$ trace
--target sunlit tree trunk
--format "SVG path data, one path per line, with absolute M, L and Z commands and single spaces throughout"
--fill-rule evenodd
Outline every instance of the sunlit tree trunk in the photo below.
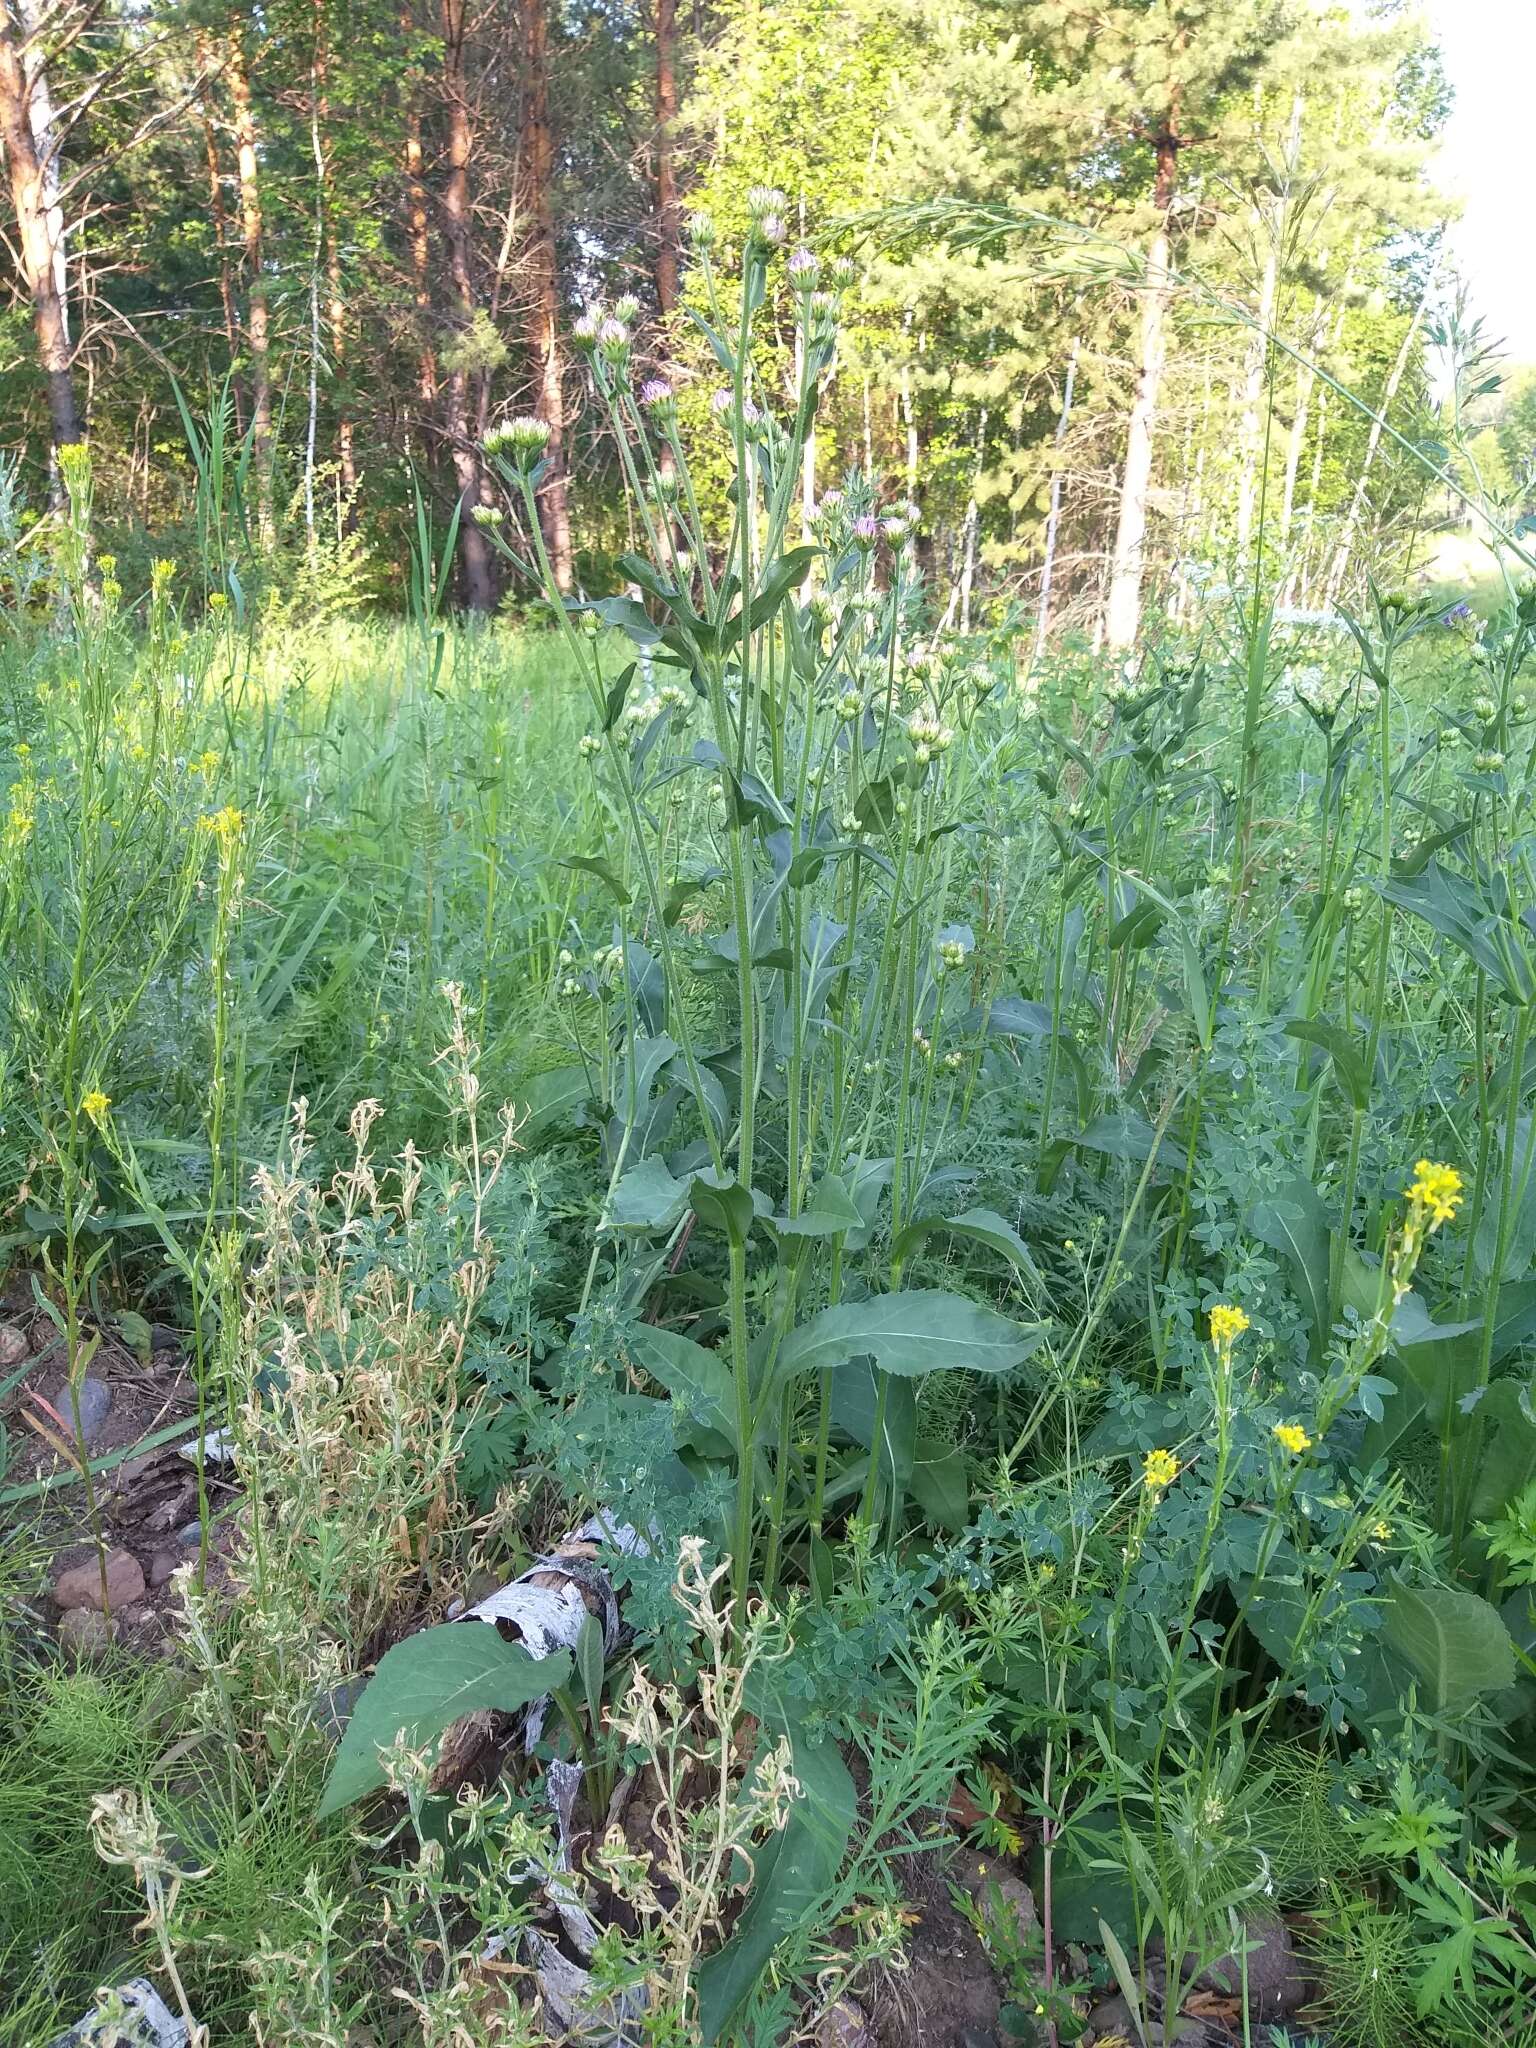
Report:
M 217 136 L 206 84 L 197 96 L 208 186 L 210 212 L 218 254 L 218 277 L 221 306 L 231 366 L 235 364 L 239 351 L 239 331 L 229 257 L 230 235 Z M 213 67 L 206 36 L 200 33 L 197 42 L 198 66 L 203 75 L 211 74 Z M 238 418 L 241 393 L 237 381 L 234 386 Z
M 673 312 L 679 298 L 681 259 L 681 220 L 676 176 L 674 131 L 677 115 L 677 91 L 675 62 L 676 0 L 655 0 L 655 181 L 656 237 L 655 282 L 659 310 L 664 320 Z
M 50 137 L 40 152 L 32 102 L 38 79 L 28 66 L 25 24 L 12 0 L 0 0 L 0 133 L 16 227 L 16 246 L 21 283 L 31 308 L 39 364 L 46 391 L 53 451 L 83 440 L 84 429 L 75 391 L 66 307 L 61 284 L 61 259 L 57 181 L 45 159 L 56 145 Z M 52 468 L 52 487 L 57 500 L 63 488 L 55 459 Z
M 443 188 L 442 219 L 455 310 L 463 330 L 470 326 L 475 307 L 470 248 L 471 235 L 469 173 L 473 145 L 465 67 L 465 0 L 441 0 L 442 69 L 447 128 L 447 174 Z M 459 357 L 450 372 L 446 387 L 446 423 L 460 502 L 459 555 L 464 603 L 471 612 L 490 611 L 495 593 L 490 552 L 485 535 L 470 514 L 481 501 L 481 470 L 467 366 Z
M 227 70 L 234 113 L 242 230 L 246 270 L 246 335 L 250 369 L 252 460 L 256 481 L 258 523 L 263 541 L 270 543 L 274 532 L 273 497 L 272 398 L 268 292 L 263 266 L 263 233 L 258 140 L 247 61 L 240 30 L 236 29 L 230 37 Z
M 1176 188 L 1178 159 L 1177 110 L 1173 108 L 1168 125 L 1156 140 L 1156 173 L 1153 195 L 1157 226 L 1149 246 L 1141 315 L 1138 381 L 1128 427 L 1117 523 L 1112 552 L 1104 620 L 1106 643 L 1111 650 L 1124 650 L 1134 643 L 1139 627 L 1154 449 L 1172 296 L 1170 269 L 1170 213 Z
M 529 309 L 527 335 L 534 413 L 551 429 L 537 498 L 540 521 L 558 588 L 568 592 L 573 586 L 573 558 L 569 517 L 565 438 L 565 412 L 558 255 L 552 215 L 553 143 L 549 115 L 547 17 L 545 0 L 522 0 L 524 107 L 522 149 L 529 237 L 527 251 Z

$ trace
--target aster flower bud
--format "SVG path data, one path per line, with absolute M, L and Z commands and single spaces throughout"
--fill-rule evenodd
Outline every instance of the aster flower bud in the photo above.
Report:
M 880 537 L 880 523 L 874 516 L 866 514 L 854 519 L 852 526 L 852 536 L 856 545 L 862 548 L 874 548 Z
M 616 301 L 613 309 L 614 317 L 627 326 L 632 325 L 640 311 L 640 302 L 631 294 L 625 294 Z
M 760 221 L 766 216 L 782 213 L 788 203 L 785 194 L 777 188 L 766 186 L 754 186 L 747 192 L 747 207 L 754 221 Z
M 579 351 L 589 353 L 596 347 L 603 320 L 601 312 L 595 309 L 588 309 L 574 323 L 572 331 L 573 342 Z
M 819 281 L 821 268 L 820 260 L 812 249 L 802 246 L 792 252 L 786 266 L 786 274 L 796 289 L 808 292 L 814 291 Z
M 847 289 L 857 281 L 859 274 L 857 265 L 848 256 L 837 256 L 832 262 L 829 268 L 830 281 L 839 289 Z
M 717 231 L 712 215 L 705 211 L 697 211 L 691 217 L 688 224 L 688 234 L 692 247 L 701 252 L 711 249 L 716 243 Z
M 504 458 L 516 469 L 526 474 L 539 462 L 551 437 L 548 423 L 531 416 L 520 416 L 493 427 L 487 434 L 484 445 L 488 454 Z

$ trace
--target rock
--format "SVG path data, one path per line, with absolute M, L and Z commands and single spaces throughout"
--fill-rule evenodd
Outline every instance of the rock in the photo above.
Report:
M 30 1344 L 26 1335 L 15 1323 L 0 1323 L 0 1370 L 12 1369 L 30 1355 Z
M 836 2000 L 819 2021 L 813 2037 L 815 2048 L 873 2048 L 873 2037 L 867 2016 L 857 2001 L 846 1995 Z
M 1277 1913 L 1256 1914 L 1246 1927 L 1246 1958 L 1233 1952 L 1209 1966 L 1198 1980 L 1198 1988 L 1241 1999 L 1246 1966 L 1247 2000 L 1251 2019 L 1268 2022 L 1291 2014 L 1306 2002 L 1309 1986 L 1305 1971 L 1299 1963 L 1288 1925 Z
M 55 1581 L 53 1598 L 61 1610 L 83 1608 L 102 1609 L 102 1567 L 93 1555 L 83 1563 L 60 1573 Z M 146 1587 L 143 1570 L 130 1552 L 115 1548 L 106 1555 L 105 1570 L 107 1601 L 113 1610 L 130 1605 L 143 1597 Z
M 148 1980 L 139 1977 L 113 1990 L 97 1991 L 95 2007 L 73 2027 L 56 2037 L 50 2048 L 98 2048 L 109 2041 L 113 2048 L 186 2048 L 188 2028 L 180 2018 L 172 2014 Z
M 61 1649 L 82 1663 L 95 1662 L 104 1657 L 113 1643 L 115 1632 L 112 1622 L 101 1612 L 89 1607 L 76 1607 L 64 1611 L 59 1620 L 57 1634 Z
M 173 1328 L 163 1324 L 155 1323 L 150 1326 L 150 1344 L 153 1351 L 159 1353 L 178 1351 L 182 1348 L 181 1334 Z
M 112 1390 L 105 1382 L 88 1373 L 79 1382 L 77 1393 L 80 1436 L 88 1447 L 99 1437 L 114 1404 Z M 53 1404 L 68 1425 L 74 1429 L 75 1408 L 67 1382 L 53 1397 Z
M 368 1682 L 367 1676 L 359 1675 L 341 1682 L 319 1696 L 313 1704 L 316 1724 L 333 1744 L 339 1742 L 351 1718 L 354 1709 Z
M 1086 2036 L 1090 2041 L 1112 2042 L 1123 2038 L 1126 2042 L 1134 2042 L 1137 2037 L 1136 2023 L 1130 2007 L 1122 1995 L 1114 1994 L 1096 2003 L 1089 2012 L 1086 2025 Z
M 1009 1937 L 1025 1938 L 1039 1923 L 1033 1895 L 1028 1885 L 1011 1873 L 1005 1871 L 985 1881 L 979 1899 L 981 1909 L 987 1920 Z
M 157 1589 L 165 1585 L 186 1560 L 177 1550 L 161 1550 L 154 1553 L 150 1561 L 148 1573 L 148 1583 L 151 1589 Z
M 201 1544 L 201 1523 L 196 1519 L 180 1527 L 177 1532 L 177 1542 L 183 1546 L 196 1548 Z

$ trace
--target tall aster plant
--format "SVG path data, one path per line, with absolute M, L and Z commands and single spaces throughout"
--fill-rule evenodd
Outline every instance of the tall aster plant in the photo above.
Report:
M 727 530 L 707 532 L 671 385 L 634 379 L 633 303 L 593 311 L 575 329 L 617 446 L 645 548 L 620 564 L 643 598 L 562 599 L 535 516 L 545 438 L 540 422 L 516 419 L 489 436 L 486 448 L 516 497 L 544 591 L 590 694 L 594 726 L 581 745 L 619 829 L 614 842 L 576 862 L 608 885 L 629 928 L 603 958 L 612 985 L 611 1172 L 582 1309 L 610 1246 L 616 1283 L 637 1303 L 695 1226 L 723 1236 L 728 1266 L 722 1352 L 646 1324 L 630 1348 L 703 1427 L 691 1447 L 727 1445 L 735 1468 L 731 1585 L 740 1614 L 762 1549 L 762 1580 L 771 1591 L 791 1545 L 805 1541 L 814 1572 L 826 1570 L 825 1532 L 834 1500 L 857 1498 L 863 1520 L 897 1525 L 911 1471 L 893 1447 L 893 1421 L 912 1412 L 911 1378 L 947 1363 L 998 1373 L 1019 1363 L 1043 1335 L 960 1295 L 899 1286 L 917 1206 L 979 1056 L 973 932 L 945 917 L 973 779 L 966 733 L 987 683 L 962 664 L 939 662 L 915 642 L 917 507 L 884 504 L 861 475 L 821 499 L 810 542 L 793 545 L 805 455 L 853 266 L 787 243 L 785 195 L 754 189 L 735 302 L 727 302 L 713 223 L 690 224 L 703 310 L 695 316 L 723 376 L 710 410 L 730 446 Z M 715 864 L 689 869 L 659 791 L 691 775 L 711 784 Z M 771 300 L 786 306 L 796 328 L 795 381 L 782 411 L 755 368 L 757 328 Z M 862 1394 L 863 1467 L 831 1475 L 829 1449 L 838 1376 Z M 705 1042 L 687 997 L 700 970 L 731 976 L 734 1042 Z M 664 1154 L 653 1096 L 670 1085 L 692 1098 L 699 1136 Z M 728 924 L 688 939 L 678 923 L 689 897 L 720 888 Z M 601 625 L 628 635 L 636 654 L 613 675 Z M 797 1450 L 792 1422 L 803 1401 L 815 1416 L 809 1452 Z M 873 1252 L 888 1195 L 891 1229 Z M 653 689 L 658 664 L 679 680 Z

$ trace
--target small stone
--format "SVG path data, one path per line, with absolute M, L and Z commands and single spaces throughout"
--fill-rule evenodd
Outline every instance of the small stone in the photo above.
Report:
M 177 1543 L 187 1547 L 199 1547 L 201 1542 L 201 1523 L 195 1519 L 177 1530 Z
M 1025 1937 L 1039 1924 L 1034 1898 L 1029 1886 L 1016 1876 L 1006 1872 L 994 1878 L 984 1887 L 980 1901 L 984 1915 L 1001 1933 L 1010 1938 Z
M 102 1610 L 102 1567 L 95 1556 L 59 1574 L 54 1587 L 54 1601 L 63 1610 L 86 1608 Z M 115 1610 L 141 1599 L 145 1591 L 145 1576 L 137 1560 L 127 1550 L 115 1549 L 108 1554 L 104 1565 L 108 1605 Z
M 161 1550 L 154 1553 L 151 1559 L 148 1572 L 148 1584 L 154 1590 L 165 1585 L 186 1560 L 174 1550 Z
M 26 1334 L 14 1323 L 0 1323 L 0 1370 L 12 1369 L 30 1354 L 30 1345 Z
M 109 1416 L 113 1402 L 112 1390 L 105 1382 L 87 1373 L 79 1383 L 77 1393 L 80 1436 L 88 1447 L 97 1439 Z M 74 1427 L 75 1407 L 67 1383 L 53 1400 L 64 1421 Z
M 153 1351 L 161 1353 L 181 1350 L 182 1346 L 182 1338 L 180 1333 L 169 1326 L 155 1322 L 150 1327 L 150 1343 Z
M 867 2017 L 859 2003 L 847 1995 L 837 1999 L 819 2021 L 814 2036 L 815 2048 L 871 2048 L 872 2036 Z
M 1248 1922 L 1245 1932 L 1246 1957 L 1231 1953 L 1209 1966 L 1198 1979 L 1199 1987 L 1230 1997 L 1241 1997 L 1245 1979 L 1250 2016 L 1257 2021 L 1271 2021 L 1292 2014 L 1306 2001 L 1309 1986 L 1306 1974 L 1298 1959 L 1289 1928 L 1279 1914 L 1261 1913 Z
M 60 1617 L 57 1632 L 60 1648 L 80 1662 L 95 1662 L 105 1655 L 112 1645 L 115 1631 L 112 1624 L 103 1613 L 87 1607 L 77 1607 L 66 1610 Z

